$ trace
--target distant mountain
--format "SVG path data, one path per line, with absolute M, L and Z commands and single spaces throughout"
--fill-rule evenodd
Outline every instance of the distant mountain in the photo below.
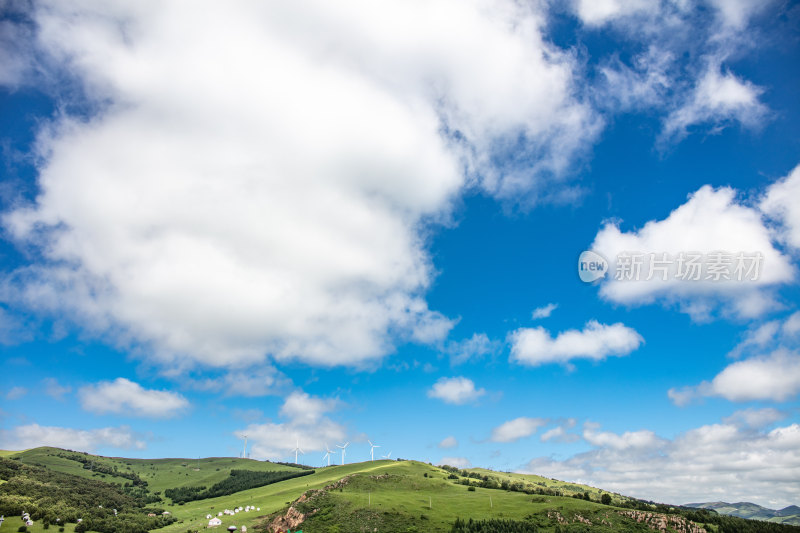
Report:
M 715 511 L 720 514 L 750 519 L 766 521 L 777 523 L 796 525 L 800 525 L 800 508 L 796 505 L 792 505 L 779 510 L 770 509 L 753 503 L 747 502 L 728 503 L 726 502 L 707 502 L 705 503 L 694 503 L 686 504 L 687 507 L 710 509 Z

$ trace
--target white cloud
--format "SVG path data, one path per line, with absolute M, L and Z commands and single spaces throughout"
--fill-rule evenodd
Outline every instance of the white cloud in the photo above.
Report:
M 602 360 L 609 356 L 623 356 L 638 348 L 645 341 L 635 330 L 620 323 L 606 325 L 591 319 L 582 330 L 569 330 L 559 333 L 555 339 L 544 327 L 530 328 L 520 328 L 509 334 L 509 341 L 511 345 L 511 360 L 523 364 L 535 366 L 548 363 L 568 363 L 571 359 L 583 358 L 595 360 Z
M 684 503 L 694 501 L 749 501 L 772 507 L 792 504 L 800 499 L 800 487 L 795 481 L 800 478 L 800 425 L 792 424 L 766 431 L 725 423 L 708 425 L 686 431 L 671 440 L 658 437 L 647 430 L 619 434 L 597 431 L 596 427 L 584 433 L 595 449 L 565 459 L 537 458 L 530 461 L 522 471 L 594 486 L 636 497 L 670 503 Z
M 36 423 L 7 429 L 0 429 L 0 448 L 8 450 L 21 450 L 44 446 L 50 446 L 64 448 L 79 451 L 93 452 L 102 447 L 107 447 L 123 449 L 142 449 L 146 448 L 146 443 L 135 436 L 127 426 L 113 427 L 86 430 L 51 426 L 41 426 Z
M 546 419 L 539 418 L 520 417 L 505 422 L 499 426 L 492 429 L 492 433 L 490 439 L 493 442 L 515 442 L 522 438 L 528 437 L 536 432 L 539 428 L 547 423 Z
M 441 377 L 427 393 L 428 397 L 440 399 L 446 403 L 460 405 L 477 400 L 481 396 L 486 392 L 484 388 L 476 389 L 473 381 L 464 377 L 453 377 L 451 378 Z
M 558 426 L 548 430 L 541 435 L 540 440 L 543 442 L 547 442 L 551 441 L 568 443 L 577 441 L 580 437 L 578 435 L 571 433 L 567 433 L 563 426 Z
M 444 351 L 449 354 L 451 366 L 456 366 L 465 363 L 482 359 L 484 357 L 496 353 L 500 348 L 500 343 L 492 340 L 484 333 L 475 333 L 472 337 L 456 342 L 449 342 L 446 346 Z
M 596 235 L 592 248 L 608 259 L 610 271 L 600 290 L 600 295 L 611 301 L 630 305 L 650 303 L 657 299 L 676 304 L 697 319 L 706 319 L 724 303 L 724 312 L 743 317 L 754 317 L 762 314 L 775 303 L 770 290 L 776 286 L 794 279 L 795 271 L 788 259 L 773 247 L 769 232 L 757 210 L 738 203 L 734 189 L 704 186 L 690 196 L 687 202 L 676 209 L 665 219 L 648 221 L 639 231 L 622 232 L 617 224 L 609 222 Z M 707 271 L 703 272 L 699 281 L 680 280 L 676 277 L 679 254 L 704 253 L 704 265 L 708 265 L 711 255 L 716 252 L 759 254 L 763 257 L 757 280 L 751 280 L 744 275 L 742 282 L 735 278 L 736 259 L 732 258 L 730 279 L 717 281 L 707 278 Z M 619 255 L 636 253 L 645 254 L 639 280 L 616 279 Z M 665 253 L 672 260 L 664 280 L 661 272 L 655 271 L 652 279 L 647 280 L 651 254 L 658 259 Z
M 532 313 L 532 319 L 535 320 L 549 317 L 552 313 L 559 305 L 555 303 L 550 303 L 544 306 L 535 309 Z
M 703 382 L 699 385 L 669 390 L 668 395 L 676 405 L 684 406 L 696 398 L 706 396 L 722 397 L 730 401 L 739 402 L 758 400 L 767 400 L 782 402 L 790 400 L 800 393 L 800 353 L 780 348 L 767 355 L 755 356 L 730 364 L 709 382 Z
M 765 9 L 771 2 L 771 0 L 710 0 L 710 2 L 718 12 L 718 14 L 724 25 L 736 29 L 741 29 L 746 26 L 750 19 L 759 12 Z
M 197 390 L 219 392 L 227 396 L 234 396 L 255 397 L 284 394 L 291 385 L 290 380 L 273 366 L 267 365 L 261 365 L 257 367 L 227 372 L 220 377 L 191 380 L 183 379 L 182 383 L 187 383 L 192 388 Z
M 336 407 L 338 403 L 335 399 L 325 399 L 313 397 L 306 393 L 301 391 L 296 391 L 287 397 L 283 405 L 280 410 L 281 415 L 291 419 L 296 423 L 309 425 L 313 425 L 321 419 L 323 414 L 333 411 Z
M 305 452 L 318 451 L 325 451 L 325 445 L 343 444 L 346 437 L 346 428 L 324 415 L 335 409 L 339 405 L 335 399 L 326 399 L 312 396 L 302 391 L 296 391 L 286 399 L 279 412 L 285 422 L 269 422 L 261 424 L 251 424 L 235 433 L 240 437 L 246 434 L 252 446 L 251 457 L 262 459 L 285 460 L 290 457 L 294 462 L 294 449 L 297 442 Z M 297 460 L 308 464 L 317 464 L 317 458 L 311 455 Z M 348 447 L 348 452 L 353 450 Z
M 743 401 L 769 399 L 775 401 L 786 401 L 797 395 L 800 390 L 800 354 L 783 350 L 778 350 L 767 356 L 763 357 L 755 357 L 731 364 L 713 379 L 708 394 L 722 397 L 732 401 Z
M 455 448 L 459 445 L 457 439 L 453 436 L 448 436 L 440 442 L 437 446 L 442 449 L 448 449 Z
M 146 389 L 140 385 L 125 378 L 118 378 L 113 381 L 107 381 L 83 387 L 77 392 L 83 409 L 98 414 L 105 414 L 110 413 L 129 416 L 161 418 L 175 416 L 187 408 L 190 404 L 182 395 L 170 391 Z
M 550 442 L 548 441 L 567 443 L 576 441 L 580 439 L 580 436 L 574 433 L 569 433 L 568 430 L 574 428 L 578 421 L 574 418 L 570 418 L 565 420 L 559 425 L 548 430 L 543 433 L 539 439 L 543 442 Z
M 749 408 L 737 411 L 730 416 L 723 419 L 724 424 L 730 424 L 744 428 L 763 429 L 777 422 L 787 418 L 787 414 L 775 408 Z
M 728 72 L 722 73 L 718 65 L 711 63 L 684 104 L 673 112 L 666 118 L 662 135 L 663 140 L 679 140 L 685 136 L 691 126 L 710 123 L 719 128 L 731 121 L 738 121 L 744 126 L 754 128 L 759 126 L 767 113 L 767 108 L 759 100 L 763 89 Z
M 667 395 L 677 406 L 684 406 L 699 398 L 706 397 L 719 397 L 736 402 L 767 400 L 782 402 L 788 401 L 800 393 L 800 339 L 797 335 L 797 323 L 800 319 L 800 312 L 796 312 L 786 318 L 769 321 L 751 329 L 745 334 L 743 340 L 727 355 L 738 358 L 746 357 L 727 366 L 710 381 L 704 381 L 697 385 L 670 389 Z
M 13 386 L 7 391 L 5 395 L 7 400 L 16 400 L 21 398 L 25 396 L 28 392 L 26 388 L 21 386 Z
M 72 391 L 71 387 L 62 385 L 54 378 L 50 377 L 42 380 L 42 385 L 43 385 L 45 394 L 57 400 L 62 400 L 64 396 Z
M 471 462 L 465 457 L 442 457 L 442 459 L 436 464 L 441 466 L 446 465 L 464 469 L 472 466 Z
M 798 311 L 789 316 L 785 321 L 782 326 L 782 333 L 788 337 L 793 337 L 800 333 L 800 311 Z
M 765 196 L 758 207 L 768 216 L 778 221 L 779 225 L 775 228 L 779 239 L 796 250 L 800 250 L 800 204 L 797 199 L 800 198 L 800 166 L 797 166 L 785 177 L 768 187 Z
M 510 1 L 413 3 L 348 0 L 335 5 L 313 0 L 288 4 L 229 2 L 223 11 L 213 2 L 196 2 L 190 12 L 164 2 L 113 3 L 92 1 L 69 5 L 54 1 L 35 4 L 39 51 L 76 78 L 96 112 L 89 120 L 60 117 L 40 134 L 39 193 L 35 203 L 6 214 L 5 227 L 21 246 L 36 249 L 43 258 L 7 279 L 3 298 L 42 312 L 72 316 L 80 328 L 141 349 L 164 363 L 233 366 L 261 362 L 267 354 L 279 359 L 298 358 L 317 365 L 357 364 L 377 359 L 407 340 L 440 342 L 453 323 L 428 307 L 424 297 L 434 274 L 425 245 L 424 225 L 447 220 L 452 200 L 469 184 L 500 198 L 529 203 L 564 190 L 563 178 L 598 132 L 598 116 L 577 97 L 574 56 L 550 45 L 541 33 L 546 18 L 534 8 Z
M 599 426 L 595 424 L 586 423 L 583 433 L 583 438 L 589 443 L 594 446 L 608 448 L 615 450 L 648 449 L 659 445 L 662 441 L 655 433 L 649 430 L 643 430 L 628 432 L 622 434 L 618 434 L 611 432 L 604 432 L 598 431 Z
M 656 14 L 659 10 L 659 3 L 646 0 L 575 0 L 573 3 L 576 13 L 584 24 L 591 26 L 597 26 L 622 18 L 644 14 Z
M 602 80 L 599 85 L 599 90 L 602 97 L 597 105 L 625 111 L 642 108 L 657 109 L 667 101 L 667 94 L 674 82 L 669 73 L 675 58 L 674 54 L 651 45 L 647 51 L 633 57 L 630 65 L 625 64 L 616 56 L 600 67 Z
M 729 357 L 738 358 L 744 352 L 750 349 L 762 347 L 771 343 L 777 336 L 781 327 L 781 323 L 777 320 L 773 320 L 762 324 L 755 328 L 751 329 L 745 333 L 743 340 L 728 354 Z

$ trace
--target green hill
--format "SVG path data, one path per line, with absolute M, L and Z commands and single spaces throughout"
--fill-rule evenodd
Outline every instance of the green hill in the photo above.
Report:
M 728 503 L 726 502 L 708 502 L 706 503 L 691 503 L 686 505 L 689 507 L 711 509 L 720 514 L 756 520 L 767 521 L 777 523 L 797 525 L 800 526 L 800 507 L 794 505 L 778 510 L 769 509 L 753 503 L 747 502 Z
M 0 484 L 0 513 L 19 517 L 20 509 L 29 511 L 34 522 L 28 533 L 45 533 L 45 518 L 52 524 L 66 492 L 63 487 L 81 487 L 89 483 L 98 502 L 106 499 L 124 507 L 124 523 L 93 504 L 80 506 L 91 498 L 74 501 L 68 519 L 57 524 L 67 533 L 83 533 L 87 523 L 102 533 L 146 533 L 142 525 L 158 519 L 158 533 L 194 533 L 204 530 L 225 533 L 228 526 L 245 527 L 251 532 L 283 531 L 328 532 L 494 532 L 574 532 L 647 531 L 715 533 L 800 530 L 791 526 L 726 517 L 709 510 L 655 504 L 589 487 L 538 476 L 436 466 L 415 461 L 384 460 L 318 468 L 230 458 L 140 460 L 97 456 L 52 448 L 36 448 L 0 459 L 7 483 Z M 237 514 L 222 514 L 223 525 L 209 528 L 207 517 L 242 507 Z M 181 503 L 168 498 L 167 494 L 191 494 L 201 498 Z M 16 519 L 7 518 L 6 527 L 17 527 Z M 90 517 L 81 525 L 75 525 L 78 517 Z M 246 485 L 252 482 L 270 482 L 264 486 Z M 302 477 L 282 478 L 301 473 Z M 209 494 L 225 494 L 207 499 Z

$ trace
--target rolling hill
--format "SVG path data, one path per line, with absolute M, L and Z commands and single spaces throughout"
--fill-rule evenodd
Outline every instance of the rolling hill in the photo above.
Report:
M 726 503 L 728 502 L 709 502 L 705 503 L 695 503 L 685 504 L 689 507 L 711 509 L 720 514 L 756 520 L 760 520 L 786 524 L 800 525 L 800 508 L 796 505 L 792 505 L 779 510 L 775 510 L 760 506 L 756 504 L 748 502 Z
M 45 533 L 61 505 L 50 494 L 61 486 L 80 487 L 90 483 L 96 499 L 114 501 L 127 521 L 124 529 L 106 512 L 89 505 L 69 519 L 58 523 L 59 533 L 81 533 L 92 526 L 103 533 L 144 533 L 143 524 L 157 523 L 159 533 L 193 533 L 208 529 L 223 533 L 228 526 L 245 527 L 252 532 L 282 531 L 331 532 L 379 531 L 384 532 L 558 532 L 663 531 L 699 533 L 707 532 L 800 531 L 791 526 L 723 516 L 713 511 L 655 504 L 585 486 L 538 476 L 436 466 L 409 460 L 383 460 L 310 469 L 299 465 L 229 458 L 143 460 L 97 456 L 53 448 L 38 448 L 0 457 L 8 483 L 0 484 L 0 513 L 18 517 L 22 505 L 35 523 L 27 528 L 28 533 Z M 166 496 L 170 489 L 215 486 L 237 490 L 216 497 L 177 502 Z M 301 476 L 239 490 L 243 485 L 230 485 L 238 479 L 273 479 L 267 472 Z M 221 526 L 208 528 L 208 517 L 225 512 Z M 88 519 L 81 525 L 75 524 L 81 513 Z M 8 518 L 5 526 L 16 527 L 16 519 Z M 242 471 L 251 472 L 247 476 L 235 474 Z M 19 487 L 16 494 L 9 486 Z

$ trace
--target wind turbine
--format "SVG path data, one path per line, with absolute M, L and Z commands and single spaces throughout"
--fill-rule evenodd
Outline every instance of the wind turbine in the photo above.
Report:
M 298 461 L 298 452 L 304 454 L 304 452 L 299 446 L 299 438 L 296 442 L 296 448 L 293 450 L 295 454 L 295 464 L 299 464 Z
M 326 442 L 325 445 L 326 453 L 323 457 L 323 461 L 324 460 L 327 458 L 327 466 L 330 466 L 330 455 L 335 452 L 331 450 L 330 450 Z
M 342 452 L 342 463 L 340 464 L 344 465 L 344 463 L 346 452 L 346 448 L 350 443 L 348 442 L 343 445 L 335 445 L 340 448 L 341 448 Z
M 371 447 L 370 453 L 371 457 L 371 461 L 374 461 L 374 449 L 381 446 L 377 445 L 375 445 L 370 441 L 368 440 L 369 443 Z
M 242 458 L 246 458 L 247 439 L 247 435 L 245 434 L 243 435 L 244 439 L 244 447 L 243 451 Z
M 392 454 L 391 450 L 389 453 L 381 457 L 385 459 L 390 459 L 391 457 L 391 452 Z

